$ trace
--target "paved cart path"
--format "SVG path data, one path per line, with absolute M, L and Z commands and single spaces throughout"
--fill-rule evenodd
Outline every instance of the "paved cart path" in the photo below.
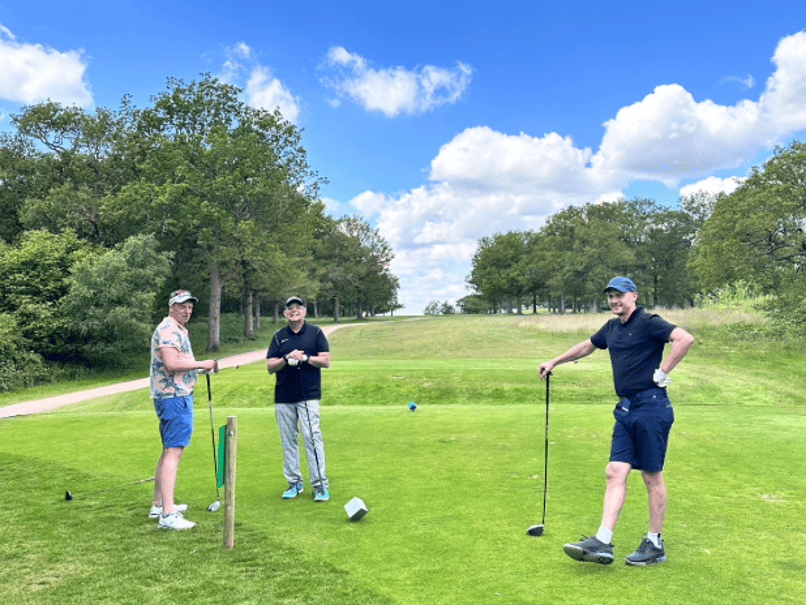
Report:
M 5 418 L 44 412 L 66 405 L 79 402 L 98 397 L 136 390 L 150 387 L 150 379 L 148 377 L 140 379 L 42 399 L 17 403 L 0 408 L 0 418 Z M 219 368 L 223 369 L 265 360 L 268 349 L 264 348 L 259 350 L 219 359 Z M 335 325 L 322 326 L 322 331 L 327 335 L 340 328 L 354 326 L 367 325 L 363 324 L 352 323 Z

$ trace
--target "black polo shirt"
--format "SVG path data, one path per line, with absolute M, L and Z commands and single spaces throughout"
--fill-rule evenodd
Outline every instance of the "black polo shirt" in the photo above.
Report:
M 321 400 L 321 369 L 308 363 L 302 363 L 293 367 L 287 364 L 282 369 L 276 373 L 275 396 L 275 403 L 295 403 L 307 400 Z M 267 358 L 276 358 L 283 357 L 295 349 L 302 350 L 307 356 L 314 356 L 324 352 L 329 352 L 329 344 L 322 330 L 317 326 L 303 322 L 301 329 L 296 334 L 287 326 L 276 331 L 271 340 L 267 353 Z
M 664 346 L 676 326 L 664 320 L 656 314 L 648 313 L 641 306 L 637 306 L 626 322 L 622 324 L 620 318 L 616 317 L 608 321 L 590 340 L 597 348 L 609 350 L 616 394 L 621 397 L 629 397 L 647 389 L 658 388 L 653 378 L 654 372 L 662 363 Z

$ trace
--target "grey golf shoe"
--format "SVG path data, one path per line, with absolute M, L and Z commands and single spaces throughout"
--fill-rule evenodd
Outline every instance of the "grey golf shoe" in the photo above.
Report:
M 613 562 L 613 544 L 605 544 L 593 536 L 588 537 L 582 536 L 582 541 L 574 543 L 568 543 L 564 545 L 563 550 L 572 559 L 585 562 L 594 562 L 602 564 L 609 564 Z
M 629 565 L 638 566 L 645 566 L 653 563 L 665 561 L 666 559 L 663 540 L 660 540 L 661 544 L 659 548 L 654 545 L 652 541 L 645 537 L 636 550 L 625 558 L 625 563 Z

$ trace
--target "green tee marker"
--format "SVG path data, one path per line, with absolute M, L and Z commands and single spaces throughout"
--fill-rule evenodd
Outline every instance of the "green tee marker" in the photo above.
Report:
M 226 425 L 222 425 L 219 429 L 218 457 L 217 474 L 217 488 L 223 487 L 224 482 L 224 477 L 225 457 L 226 449 L 225 445 L 226 437 Z

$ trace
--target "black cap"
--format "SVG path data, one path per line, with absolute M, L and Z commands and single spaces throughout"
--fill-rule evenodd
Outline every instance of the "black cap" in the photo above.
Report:
M 286 308 L 292 304 L 293 303 L 297 303 L 305 307 L 305 303 L 300 297 L 296 296 L 290 296 L 285 302 L 285 306 Z

